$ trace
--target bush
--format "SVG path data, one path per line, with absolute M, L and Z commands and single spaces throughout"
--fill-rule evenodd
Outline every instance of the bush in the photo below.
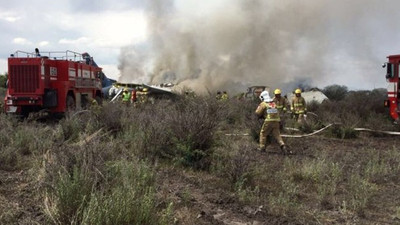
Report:
M 358 132 L 354 130 L 354 128 L 346 126 L 341 125 L 339 124 L 340 125 L 335 125 L 333 126 L 329 129 L 331 134 L 331 136 L 342 139 L 350 139 L 357 138 L 358 136 Z
M 236 144 L 232 144 L 228 142 L 226 145 L 222 146 L 215 151 L 213 155 L 213 171 L 222 178 L 227 180 L 231 187 L 235 187 L 239 183 L 246 186 L 252 183 L 253 178 L 254 174 L 253 167 L 250 157 L 254 150 L 249 144 L 245 143 Z M 227 149 L 231 149 L 228 151 L 223 151 Z
M 0 169 L 3 170 L 10 171 L 18 169 L 22 167 L 21 162 L 21 155 L 18 154 L 18 152 L 16 152 L 14 148 L 10 147 L 3 147 L 0 152 Z
M 23 159 L 31 155 L 39 155 L 43 154 L 43 151 L 53 145 L 54 135 L 52 130 L 40 124 L 34 123 L 20 123 L 13 117 L 2 114 L 0 116 L 0 125 L 3 129 L 0 129 L 0 168 L 7 170 L 11 170 L 22 169 L 32 162 Z
M 338 85 L 334 84 L 336 85 L 331 85 L 324 88 L 322 91 L 328 98 L 330 100 L 334 101 L 338 101 L 343 100 L 346 96 L 348 92 L 348 88 L 346 86 L 342 86 Z
M 347 189 L 348 193 L 347 192 L 348 198 L 348 205 L 350 209 L 362 215 L 368 203 L 377 190 L 377 186 L 375 184 L 371 183 L 366 179 L 362 177 L 358 174 L 357 173 L 353 173 L 350 178 L 349 180 Z
M 160 224 L 163 215 L 159 213 L 156 207 L 157 202 L 155 197 L 154 176 L 153 172 L 147 165 L 142 162 L 127 162 L 121 161 L 109 165 L 109 170 L 106 176 L 111 187 L 103 191 L 93 194 L 87 207 L 84 211 L 83 216 L 82 224 Z
M 185 98 L 177 101 L 172 104 L 168 101 L 161 101 L 155 105 L 145 105 L 138 110 L 134 110 L 129 120 L 127 129 L 133 130 L 132 132 L 133 144 L 136 148 L 141 150 L 140 154 L 152 158 L 157 157 L 173 159 L 175 162 L 198 169 L 206 169 L 210 166 L 209 158 L 212 153 L 211 148 L 214 143 L 214 134 L 221 120 L 221 106 L 218 102 L 211 98 L 195 97 L 197 98 Z
M 269 209 L 272 214 L 277 215 L 281 215 L 287 217 L 295 216 L 298 212 L 301 206 L 298 201 L 298 195 L 300 191 L 299 186 L 291 175 L 296 166 L 293 162 L 289 160 L 285 160 L 283 167 L 283 170 L 277 172 L 274 178 L 278 185 L 278 189 L 273 192 L 272 191 L 268 197 L 269 203 Z
M 0 75 L 0 88 L 6 88 L 7 77 L 7 73 L 6 75 Z
M 211 148 L 214 142 L 214 136 L 217 126 L 220 122 L 221 114 L 221 110 L 219 103 L 212 99 L 197 98 L 190 101 L 184 101 L 174 105 L 175 113 L 169 114 L 170 121 L 168 121 L 171 126 L 170 130 L 173 132 L 173 143 L 176 149 L 172 149 L 176 157 L 185 165 L 201 169 L 207 169 L 209 166 L 209 158 L 212 153 Z
M 46 178 L 48 185 L 46 191 L 45 213 L 50 221 L 57 224 L 161 224 L 164 220 L 164 224 L 168 224 L 172 221 L 169 217 L 171 208 L 156 208 L 159 203 L 155 196 L 155 178 L 152 169 L 144 162 L 136 160 L 120 160 L 128 155 L 123 152 L 117 151 L 120 147 L 118 142 L 101 142 L 93 141 L 84 145 L 63 146 L 53 152 L 46 163 Z
M 128 110 L 126 106 L 124 105 L 119 104 L 115 103 L 103 103 L 103 107 L 99 110 L 95 110 L 97 118 L 101 126 L 105 127 L 106 129 L 115 133 L 119 131 L 123 128 L 124 124 L 125 121 L 128 116 Z

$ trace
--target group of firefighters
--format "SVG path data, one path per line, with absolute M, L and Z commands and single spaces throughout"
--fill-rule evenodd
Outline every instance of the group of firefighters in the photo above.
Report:
M 264 120 L 260 133 L 259 146 L 258 151 L 265 151 L 267 146 L 267 138 L 270 134 L 275 138 L 284 154 L 292 154 L 291 150 L 287 148 L 281 136 L 280 132 L 284 125 L 284 119 L 289 107 L 295 121 L 300 125 L 304 124 L 307 111 L 305 99 L 301 95 L 301 89 L 296 89 L 290 105 L 287 98 L 283 97 L 280 89 L 276 89 L 274 92 L 274 97 L 271 98 L 268 91 L 264 90 L 260 95 L 261 102 L 258 106 L 255 113 Z M 133 88 L 130 92 L 128 88 L 124 88 L 122 95 L 122 103 L 127 105 L 131 104 L 143 103 L 147 101 L 147 97 L 148 91 L 146 87 L 139 90 Z M 218 100 L 227 100 L 229 97 L 226 91 L 222 93 L 218 90 L 216 98 Z
M 143 88 L 138 90 L 135 88 L 134 87 L 131 91 L 127 88 L 124 88 L 122 94 L 122 103 L 128 106 L 128 105 L 132 104 L 131 103 L 135 105 L 138 103 L 143 103 L 147 102 L 148 94 L 148 90 L 147 88 Z
M 261 102 L 256 110 L 256 114 L 260 117 L 264 117 L 264 122 L 261 129 L 260 133 L 259 146 L 258 151 L 265 151 L 267 143 L 267 136 L 272 135 L 277 141 L 281 149 L 284 154 L 292 154 L 291 150 L 287 148 L 280 134 L 280 131 L 283 127 L 285 115 L 287 113 L 287 109 L 289 105 L 287 98 L 281 96 L 281 90 L 277 88 L 274 92 L 274 98 L 271 98 L 268 91 L 264 91 L 260 94 L 260 98 Z M 294 93 L 295 95 L 292 100 L 290 105 L 290 109 L 296 122 L 300 125 L 304 124 L 307 111 L 305 99 L 301 95 L 301 89 L 296 89 Z
M 228 100 L 229 98 L 229 97 L 226 91 L 223 91 L 221 94 L 221 91 L 218 91 L 216 97 L 217 100 Z

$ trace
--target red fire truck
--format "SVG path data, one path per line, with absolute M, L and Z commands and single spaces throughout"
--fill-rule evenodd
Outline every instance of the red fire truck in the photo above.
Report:
M 53 114 L 62 114 L 70 110 L 80 109 L 86 107 L 93 98 L 100 102 L 102 97 L 100 77 L 102 73 L 102 68 L 98 67 L 90 56 L 86 53 L 81 54 L 73 51 L 53 52 L 39 52 L 36 48 L 34 53 L 18 51 L 8 57 L 8 84 L 5 99 L 5 112 L 27 116 L 30 112 L 46 111 Z
M 391 117 L 396 121 L 394 122 L 399 123 L 400 103 L 400 75 L 399 71 L 400 55 L 391 55 L 387 57 L 389 61 L 382 66 L 387 68 L 386 78 L 388 83 L 387 93 L 388 91 L 388 98 L 385 102 L 385 106 L 389 108 Z

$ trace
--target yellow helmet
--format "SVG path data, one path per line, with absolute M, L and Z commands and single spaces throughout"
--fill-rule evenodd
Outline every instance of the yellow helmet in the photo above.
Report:
M 301 89 L 296 89 L 295 92 L 295 94 L 301 94 Z
M 147 88 L 143 88 L 143 92 L 147 92 L 149 90 Z
M 281 94 L 281 90 L 279 89 L 275 89 L 274 94 L 276 95 Z
M 128 88 L 124 88 L 124 91 L 128 91 Z

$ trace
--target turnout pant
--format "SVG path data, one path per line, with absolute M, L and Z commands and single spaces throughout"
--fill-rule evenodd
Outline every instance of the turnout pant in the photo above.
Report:
M 280 146 L 284 145 L 284 143 L 281 137 L 280 132 L 280 123 L 277 121 L 265 121 L 261 129 L 260 134 L 260 141 L 259 145 L 260 149 L 266 149 L 267 137 L 270 133 L 274 137 Z

